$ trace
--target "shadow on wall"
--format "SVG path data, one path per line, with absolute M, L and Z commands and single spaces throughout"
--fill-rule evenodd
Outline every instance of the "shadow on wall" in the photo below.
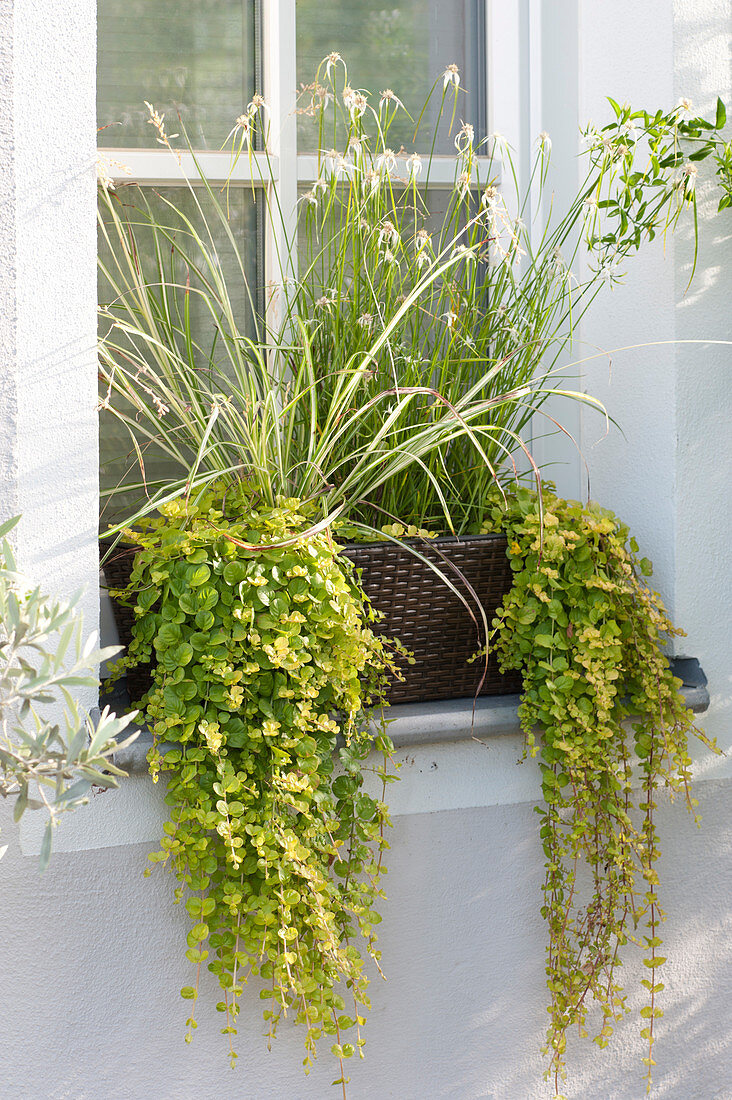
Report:
M 201 993 L 199 1028 L 190 1047 L 182 1041 L 186 1006 L 177 993 L 191 975 L 180 949 L 188 927 L 185 912 L 171 905 L 173 882 L 164 872 L 142 880 L 149 844 L 57 854 L 39 890 L 35 862 L 7 854 L 1 868 L 0 915 L 9 959 L 0 1024 L 4 1092 L 10 1095 L 66 1100 L 144 1100 L 151 1095 L 171 1100 L 219 1100 L 223 1091 L 252 1100 L 338 1100 L 330 1083 L 337 1074 L 326 1042 L 311 1077 L 303 1077 L 301 1030 L 285 1024 L 268 1054 L 257 987 L 252 986 L 243 1000 L 237 1042 L 239 1067 L 230 1072 L 214 1004 L 221 998 L 214 978 L 206 973 Z M 540 1051 L 545 1024 L 544 929 L 539 910 L 543 872 L 537 833 L 538 819 L 530 803 L 399 817 L 393 829 L 379 939 L 387 983 L 374 976 L 365 1061 L 350 1064 L 349 1100 L 549 1100 Z M 663 931 L 667 949 L 654 1096 L 663 1100 L 729 1100 L 728 1082 L 732 1079 L 732 930 L 728 905 L 732 887 L 732 842 L 727 831 L 729 784 L 698 784 L 704 825 L 697 831 L 679 802 L 660 811 L 662 897 L 670 917 Z M 639 1100 L 643 1095 L 638 982 L 646 971 L 632 955 L 624 976 L 633 1011 L 603 1053 L 588 1041 L 572 1042 L 566 1095 L 572 1100 Z
M 658 973 L 665 986 L 658 1003 L 665 1016 L 656 1022 L 655 1068 L 652 1096 L 663 1100 L 729 1100 L 732 1075 L 732 907 L 732 837 L 729 830 L 728 783 L 698 784 L 694 792 L 699 799 L 703 825 L 697 830 L 680 800 L 662 805 L 657 819 L 663 852 L 660 866 L 661 900 L 669 916 L 661 931 L 667 963 Z M 626 950 L 627 965 L 621 975 L 631 1011 L 602 1052 L 591 1041 L 570 1037 L 567 1053 L 569 1072 L 563 1091 L 569 1100 L 639 1100 L 645 1093 L 641 1060 L 646 1054 L 638 1011 L 644 1002 L 639 981 L 648 974 L 632 946 Z M 516 1021 L 516 1061 L 512 1067 L 509 1046 L 496 1047 L 488 1058 L 481 1058 L 481 1068 L 495 1067 L 496 1075 L 491 1081 L 466 1076 L 465 1089 L 443 1094 L 456 1098 L 503 1100 L 543 1100 L 550 1094 L 546 1085 L 542 1089 L 537 1058 L 520 1058 L 523 1041 L 520 1018 L 521 987 L 517 983 L 494 1008 L 493 1015 Z M 486 1048 L 491 1046 L 490 1034 L 485 1033 Z

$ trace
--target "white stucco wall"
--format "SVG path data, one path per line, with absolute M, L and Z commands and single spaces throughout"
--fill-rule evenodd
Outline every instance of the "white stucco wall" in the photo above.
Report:
M 285 1027 L 271 1054 L 265 1050 L 256 988 L 247 994 L 241 1016 L 238 1071 L 229 1071 L 212 981 L 206 976 L 195 1043 L 182 1040 L 186 1007 L 177 990 L 191 978 L 184 956 L 185 915 L 171 905 L 172 881 L 161 872 L 144 881 L 142 873 L 163 815 L 162 789 L 136 777 L 119 792 L 102 794 L 66 824 L 49 871 L 39 881 L 34 860 L 21 852 L 5 807 L 0 824 L 12 847 L 0 866 L 0 921 L 7 953 L 0 1027 L 2 1094 L 28 1100 L 212 1100 L 223 1095 L 258 1100 L 316 1100 L 338 1094 L 327 1046 L 311 1079 L 301 1077 L 301 1039 Z M 403 751 L 403 780 L 394 796 L 395 821 L 381 939 L 388 982 L 374 981 L 366 1062 L 352 1065 L 351 1099 L 538 1100 L 549 1095 L 539 1053 L 545 1021 L 544 932 L 538 910 L 542 871 L 533 803 L 539 784 L 533 765 L 517 766 L 521 739 L 510 732 L 484 746 L 465 741 Z M 0 332 L 4 349 L 0 378 L 0 509 L 27 513 L 18 541 L 23 564 L 48 586 L 67 591 L 95 579 L 96 494 L 94 330 L 94 0 L 9 0 L 0 7 L 0 264 Z M 629 520 L 657 567 L 656 580 L 690 637 L 678 648 L 699 656 L 711 679 L 710 731 L 730 744 L 730 584 L 729 433 L 725 415 L 732 390 L 729 348 L 671 346 L 613 355 L 613 367 L 585 368 L 586 385 L 605 399 L 627 434 L 599 441 L 598 420 L 584 419 L 582 441 L 592 469 L 592 493 Z M 664 806 L 660 822 L 668 965 L 657 1047 L 656 1096 L 671 1100 L 731 1100 L 732 937 L 728 760 L 703 766 L 697 787 L 704 827 L 696 831 L 680 804 Z M 565 98 L 573 116 L 602 118 L 604 95 L 666 105 L 687 94 L 705 110 L 718 91 L 730 101 L 730 0 L 637 3 L 565 0 L 543 7 L 545 51 L 539 111 L 549 131 L 563 127 Z M 696 289 L 684 297 L 689 255 L 686 239 L 647 250 L 582 332 L 586 349 L 699 336 L 729 339 L 730 232 L 706 205 Z M 603 1054 L 587 1042 L 574 1047 L 566 1094 L 574 1100 L 640 1100 L 642 1041 L 633 1015 Z M 641 968 L 635 959 L 623 973 L 636 1009 Z M 555 148 L 571 159 L 574 127 L 556 135 Z M 96 615 L 95 594 L 89 591 L 87 623 Z
M 605 295 L 583 327 L 584 354 L 610 353 L 585 365 L 585 387 L 604 402 L 625 435 L 613 430 L 606 436 L 597 419 L 583 418 L 583 449 L 590 465 L 593 497 L 617 511 L 628 523 L 655 567 L 654 579 L 676 621 L 688 634 L 674 642 L 675 653 L 698 656 L 709 678 L 712 703 L 703 725 L 725 750 L 732 744 L 732 569 L 732 511 L 728 477 L 732 464 L 732 440 L 727 413 L 732 397 L 732 345 L 729 299 L 732 264 L 732 217 L 715 214 L 719 193 L 706 164 L 699 179 L 700 253 L 693 284 L 689 289 L 694 239 L 689 223 L 667 241 L 657 240 L 629 262 L 624 284 Z M 732 101 L 731 51 L 732 7 L 728 0 L 685 0 L 676 4 L 656 0 L 639 5 L 626 1 L 611 6 L 587 1 L 583 6 L 583 49 L 581 57 L 581 113 L 597 122 L 606 117 L 605 95 L 650 108 L 673 106 L 681 96 L 692 99 L 695 111 L 714 117 L 717 96 Z M 706 777 L 732 776 L 731 756 L 711 758 L 704 752 L 698 771 Z
M 214 981 L 205 974 L 199 1006 L 199 1027 L 192 1046 L 182 1042 L 187 1006 L 177 995 L 192 974 L 183 954 L 187 915 L 171 903 L 173 881 L 158 868 L 151 879 L 141 879 L 150 846 L 137 844 L 90 852 L 56 853 L 40 890 L 33 866 L 10 852 L 1 867 L 0 920 L 8 960 L 0 1009 L 0 1042 L 4 1094 L 27 1100 L 240 1100 L 324 1100 L 341 1094 L 329 1084 L 337 1075 L 326 1044 L 311 1078 L 301 1076 L 302 1036 L 286 1025 L 268 1053 L 256 989 L 249 990 L 240 1015 L 237 1070 L 230 1071 L 214 1005 L 219 998 Z M 365 1061 L 350 1065 L 350 1100 L 549 1100 L 539 1053 L 545 1025 L 544 932 L 537 905 L 542 876 L 532 804 L 526 803 L 403 815 L 395 820 L 379 939 L 387 981 L 374 976 Z M 732 926 L 729 907 L 730 844 L 727 784 L 700 784 L 704 830 L 697 830 L 678 805 L 661 812 L 663 896 L 669 916 L 663 931 L 669 958 L 663 977 L 665 1017 L 659 1021 L 655 1097 L 665 1100 L 729 1100 Z M 588 1042 L 572 1042 L 566 1095 L 573 1100 L 642 1100 L 639 978 L 645 973 L 635 957 L 623 968 L 633 1012 L 604 1053 Z
M 16 373 L 13 367 L 16 345 L 16 313 L 15 290 L 16 286 L 15 205 L 14 195 L 15 139 L 13 117 L 13 30 L 12 19 L 0 19 L 0 145 L 2 152 L 0 159 L 0 262 L 2 273 L 0 281 L 0 342 L 4 350 L 4 363 L 0 373 L 0 507 L 0 518 L 4 520 L 17 513 L 17 414 Z
M 583 356 L 606 353 L 584 365 L 584 387 L 602 401 L 623 432 L 607 428 L 600 417 L 584 416 L 581 447 L 590 467 L 592 497 L 620 513 L 654 563 L 656 582 L 673 615 L 674 607 L 676 378 L 674 345 L 642 347 L 652 342 L 675 340 L 675 241 L 657 240 L 629 260 L 623 285 L 603 294 L 582 327 Z M 580 114 L 600 126 L 613 117 L 606 96 L 649 109 L 674 106 L 673 45 L 673 5 L 663 0 L 634 4 L 624 0 L 610 7 L 592 0 L 583 4 L 580 85 Z M 640 344 L 634 351 L 615 350 Z
M 728 751 L 726 776 L 731 774 L 729 746 L 732 742 L 732 558 L 732 432 L 729 425 L 732 402 L 732 349 L 728 342 L 732 340 L 732 217 L 716 214 L 718 192 L 708 169 L 702 177 L 699 192 L 703 223 L 704 252 L 692 286 L 687 290 L 693 259 L 693 242 L 688 232 L 677 239 L 675 262 L 676 334 L 679 340 L 721 342 L 681 344 L 676 349 L 676 482 L 675 603 L 677 619 L 688 633 L 676 646 L 700 657 L 713 688 L 711 708 L 704 725 Z M 689 3 L 675 3 L 675 97 L 690 86 L 693 103 L 705 114 L 713 110 L 718 93 L 726 101 L 732 119 L 732 1 L 695 3 L 693 18 Z M 723 761 L 715 761 L 703 774 L 722 774 Z
M 96 629 L 98 618 L 97 573 L 98 466 L 96 400 L 96 280 L 95 83 L 93 76 L 96 61 L 95 0 L 6 0 L 0 8 L 2 183 L 0 330 L 3 351 L 0 373 L 1 514 L 23 514 L 16 536 L 19 564 L 51 590 L 68 595 L 87 584 L 84 611 L 88 629 Z

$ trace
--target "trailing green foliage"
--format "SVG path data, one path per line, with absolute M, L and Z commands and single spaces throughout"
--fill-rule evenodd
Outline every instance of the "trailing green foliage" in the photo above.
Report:
M 163 505 L 161 517 L 143 521 L 133 537 L 139 546 L 128 594 L 136 615 L 135 640 L 122 666 L 156 657 L 153 686 L 143 703 L 156 741 L 149 757 L 153 776 L 165 770 L 171 816 L 155 860 L 169 864 L 179 881 L 177 900 L 184 898 L 192 923 L 186 955 L 195 969 L 193 982 L 182 990 L 183 998 L 198 999 L 200 965 L 206 960 L 224 991 L 225 1034 L 234 1035 L 241 989 L 252 975 L 260 980 L 270 1035 L 288 1012 L 305 1028 L 306 1070 L 310 1067 L 322 1034 L 334 1037 L 333 1052 L 342 1060 L 361 1050 L 368 982 L 358 943 L 379 966 L 375 932 L 387 817 L 383 794 L 391 745 L 382 719 L 377 729 L 367 720 L 398 653 L 367 626 L 373 614 L 328 533 L 302 537 L 311 522 L 310 510 L 291 498 L 267 506 L 250 486 Z M 363 781 L 370 770 L 378 781 L 378 796 L 367 793 Z M 377 768 L 364 762 L 373 748 L 383 757 Z M 196 1024 L 192 1011 L 187 1039 Z
M 106 707 L 95 722 L 81 710 L 77 697 L 79 688 L 93 689 L 98 685 L 97 664 L 119 652 L 119 647 L 96 648 L 96 634 L 84 641 L 81 614 L 77 611 L 78 597 L 69 602 L 50 598 L 19 572 L 7 537 L 17 523 L 17 518 L 0 525 L 0 796 L 14 798 L 14 818 L 17 823 L 27 809 L 43 809 L 48 817 L 40 851 L 40 870 L 45 870 L 51 855 L 54 827 L 61 815 L 87 803 L 92 786 L 115 787 L 126 773 L 115 766 L 112 755 L 135 740 L 136 732 L 123 742 L 118 739 L 134 717 L 134 713 L 119 718 Z
M 659 596 L 646 585 L 652 563 L 636 559 L 637 545 L 614 514 L 596 505 L 562 500 L 545 488 L 540 502 L 535 492 L 520 489 L 505 500 L 496 497 L 487 528 L 506 532 L 514 580 L 494 623 L 497 651 L 503 669 L 521 669 L 524 684 L 519 713 L 530 755 L 540 754 L 544 803 L 538 808 L 546 866 L 542 913 L 548 923 L 547 982 L 551 999 L 547 1049 L 556 1087 L 563 1072 L 567 1029 L 574 1025 L 587 1035 L 587 1016 L 592 1000 L 600 1007 L 602 1023 L 595 1041 L 604 1048 L 616 1022 L 627 1010 L 617 971 L 622 947 L 632 939 L 646 954 L 648 1004 L 641 1011 L 644 1037 L 648 1040 L 648 1084 L 653 1063 L 654 1021 L 661 1013 L 655 997 L 664 987 L 658 978 L 661 912 L 656 865 L 660 853 L 654 819 L 658 787 L 682 791 L 691 812 L 696 804 L 690 795 L 689 732 L 716 748 L 694 724 L 660 644 L 680 632 L 670 623 Z

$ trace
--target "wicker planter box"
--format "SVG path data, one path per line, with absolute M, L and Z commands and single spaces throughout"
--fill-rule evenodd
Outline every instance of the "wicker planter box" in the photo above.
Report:
M 522 690 L 519 674 L 501 675 L 494 658 L 467 663 L 483 641 L 482 632 L 464 605 L 427 564 L 393 543 L 352 544 L 343 551 L 361 573 L 361 584 L 374 605 L 384 616 L 375 629 L 386 635 L 398 638 L 415 657 L 415 664 L 404 666 L 405 681 L 393 683 L 389 696 L 390 704 L 514 693 Z M 463 595 L 479 625 L 482 621 L 475 602 L 478 597 L 489 622 L 511 584 L 512 576 L 506 553 L 506 540 L 501 534 L 458 538 L 442 538 L 418 544 L 419 553 L 437 565 Z M 128 582 L 136 549 L 118 547 L 103 568 L 111 588 L 124 588 Z M 130 699 L 138 699 L 150 686 L 150 667 L 141 666 L 128 672 Z M 122 645 L 130 645 L 134 615 L 115 600 L 115 616 Z
M 419 541 L 418 552 L 435 564 L 465 598 L 478 624 L 463 604 L 428 565 L 394 543 L 353 544 L 343 551 L 361 571 L 361 584 L 373 604 L 385 616 L 376 628 L 381 633 L 398 638 L 415 656 L 415 664 L 404 667 L 405 681 L 393 683 L 389 696 L 391 704 L 512 693 L 522 690 L 519 674 L 501 675 L 494 657 L 467 663 L 483 641 L 483 628 L 475 597 L 484 608 L 488 623 L 510 587 L 512 574 L 506 554 L 506 539 L 501 534 L 458 538 L 441 538 L 428 542 Z
M 104 573 L 109 589 L 125 589 L 129 581 L 137 549 L 118 544 L 103 566 Z M 151 677 L 152 665 L 145 664 L 126 671 L 126 680 L 130 702 L 137 702 L 149 689 L 152 682 Z M 132 641 L 135 618 L 133 611 L 113 597 L 112 606 L 120 643 L 127 649 Z M 100 539 L 100 556 L 108 552 L 113 543 Z

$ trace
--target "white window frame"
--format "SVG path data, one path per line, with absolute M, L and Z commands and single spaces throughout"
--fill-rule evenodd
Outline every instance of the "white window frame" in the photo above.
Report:
M 271 122 L 270 148 L 267 154 L 254 153 L 252 158 L 240 157 L 232 172 L 230 153 L 208 151 L 195 154 L 206 177 L 214 183 L 229 180 L 235 184 L 252 184 L 269 189 L 268 201 L 265 205 L 264 252 L 264 282 L 269 288 L 280 282 L 283 273 L 277 257 L 287 253 L 286 240 L 292 241 L 296 230 L 298 187 L 314 184 L 318 176 L 317 157 L 297 152 L 296 99 L 296 0 L 261 0 L 261 48 L 264 94 Z M 492 121 L 507 118 L 506 133 L 518 132 L 505 109 L 515 95 L 513 87 L 519 67 L 516 62 L 504 63 L 521 33 L 517 5 L 502 5 L 493 0 L 485 0 L 485 55 L 487 68 L 485 116 L 492 130 Z M 114 165 L 112 177 L 120 182 L 174 186 L 180 182 L 169 151 L 164 149 L 105 148 L 99 151 L 110 162 L 128 166 L 129 176 Z M 454 184 L 456 156 L 436 156 L 431 163 L 428 187 L 438 189 Z M 187 177 L 195 181 L 196 169 L 190 154 L 182 152 L 181 167 Z M 480 179 L 487 175 L 487 158 L 478 157 L 477 169 Z M 404 164 L 398 161 L 394 173 L 395 179 L 407 176 Z M 270 210 L 281 210 L 282 217 L 273 219 L 266 214 Z M 297 272 L 290 270 L 286 276 L 295 277 Z M 500 43 L 494 40 L 495 33 L 500 34 Z M 273 301 L 276 296 L 268 294 L 268 300 Z
M 213 183 L 249 184 L 268 190 L 264 209 L 263 272 L 259 273 L 266 288 L 267 327 L 279 329 L 286 295 L 276 293 L 283 279 L 296 279 L 296 255 L 288 243 L 296 239 L 298 188 L 313 185 L 319 176 L 317 156 L 297 153 L 297 100 L 296 0 L 261 0 L 259 9 L 264 96 L 270 116 L 269 152 L 240 157 L 232 171 L 231 153 L 208 151 L 195 154 L 206 177 Z M 485 5 L 483 23 L 485 32 L 484 55 L 486 67 L 484 114 L 487 134 L 500 133 L 509 141 L 521 191 L 525 192 L 530 176 L 534 137 L 542 130 L 542 0 L 481 0 Z M 174 186 L 182 181 L 168 149 L 105 148 L 100 151 L 106 159 L 128 166 L 130 175 L 117 174 L 119 182 Z M 452 186 L 456 170 L 457 156 L 443 155 L 432 159 L 427 187 L 436 190 Z M 545 426 L 538 420 L 529 444 L 541 463 L 551 458 L 555 444 L 544 439 Z M 542 214 L 537 186 L 528 203 L 524 218 L 530 232 L 541 231 Z M 197 172 L 190 153 L 181 152 L 181 166 L 186 176 L 194 182 Z M 489 158 L 476 157 L 476 176 L 483 181 L 488 177 Z M 406 165 L 398 160 L 392 174 L 399 179 L 407 177 Z M 562 459 L 579 470 L 579 457 L 572 451 Z M 491 172 L 500 179 L 500 166 L 493 159 Z M 288 270 L 283 272 L 280 257 L 287 257 Z M 270 211 L 281 212 L 272 219 Z

